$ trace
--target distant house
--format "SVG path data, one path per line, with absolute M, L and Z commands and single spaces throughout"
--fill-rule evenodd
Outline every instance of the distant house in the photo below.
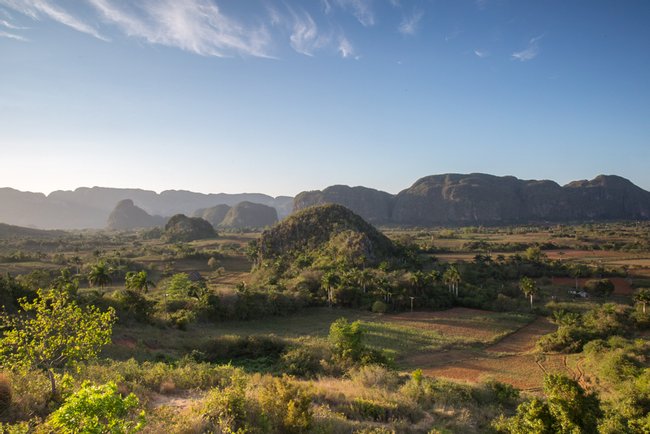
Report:
M 586 292 L 582 290 L 580 291 L 570 290 L 567 292 L 575 298 L 578 297 L 585 298 L 589 298 L 589 294 Z

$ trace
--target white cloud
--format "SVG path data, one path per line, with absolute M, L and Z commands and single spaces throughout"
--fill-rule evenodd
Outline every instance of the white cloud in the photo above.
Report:
M 398 28 L 399 32 L 405 35 L 411 35 L 415 34 L 418 28 L 421 18 L 422 20 L 423 12 L 421 11 L 415 11 L 410 15 L 404 17 Z
M 339 41 L 338 50 L 339 52 L 343 58 L 347 58 L 355 55 L 354 49 L 352 45 L 345 36 L 340 36 Z M 354 58 L 358 59 L 358 56 Z
M 0 37 L 5 38 L 12 39 L 24 42 L 26 42 L 29 40 L 21 36 L 0 30 Z
M 539 55 L 539 46 L 538 42 L 542 39 L 544 35 L 541 35 L 530 39 L 527 47 L 520 51 L 512 53 L 512 58 L 523 62 L 532 60 Z
M 0 0 L 0 4 L 30 17 L 35 20 L 39 20 L 43 18 L 48 18 L 79 31 L 93 36 L 99 39 L 107 41 L 95 28 L 82 21 L 54 4 L 48 0 Z
M 371 0 L 336 0 L 336 3 L 342 8 L 351 12 L 363 26 L 367 27 L 375 25 L 375 19 L 374 14 L 372 10 L 371 4 Z
M 160 0 L 149 2 L 141 2 L 139 10 L 120 8 L 110 0 L 86 0 L 99 11 L 105 21 L 118 27 L 127 35 L 142 38 L 148 42 L 178 48 L 201 55 L 223 57 L 235 53 L 263 57 L 269 57 L 266 50 L 271 38 L 264 26 L 256 28 L 247 28 L 221 13 L 217 5 L 208 0 L 185 0 L 181 2 L 172 0 Z
M 484 58 L 489 57 L 490 53 L 486 51 L 477 49 L 473 51 L 475 55 L 480 58 Z

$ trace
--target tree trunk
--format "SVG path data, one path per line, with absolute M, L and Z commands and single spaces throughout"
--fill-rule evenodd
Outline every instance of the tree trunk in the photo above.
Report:
M 530 294 L 530 302 L 531 310 L 533 310 L 533 294 Z
M 643 313 L 645 316 L 646 312 L 646 304 L 648 304 L 644 302 L 645 303 L 642 303 L 643 309 Z
M 56 397 L 56 392 L 57 394 L 56 388 L 56 384 L 54 375 L 53 370 L 49 369 L 45 371 L 47 375 L 51 385 L 51 395 L 50 400 L 54 400 Z

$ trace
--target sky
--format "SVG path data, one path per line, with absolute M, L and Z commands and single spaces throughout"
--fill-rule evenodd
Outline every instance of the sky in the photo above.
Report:
M 602 174 L 617 174 L 650 191 L 650 2 L 646 0 L 285 0 L 0 0 L 0 186 L 47 193 L 81 186 L 136 187 L 154 190 L 179 189 L 203 192 L 260 192 L 273 195 L 290 195 L 335 184 L 362 185 L 396 193 L 428 174 L 480 172 L 531 179 L 552 179 L 561 184 Z

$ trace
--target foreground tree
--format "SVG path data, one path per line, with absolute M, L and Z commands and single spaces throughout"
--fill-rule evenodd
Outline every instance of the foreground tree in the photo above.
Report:
M 125 277 L 125 287 L 128 289 L 135 290 L 141 292 L 147 292 L 150 287 L 154 287 L 156 285 L 149 279 L 146 271 L 141 271 L 139 272 L 128 272 Z
M 6 369 L 43 370 L 50 380 L 52 397 L 56 396 L 56 388 L 55 371 L 96 357 L 100 350 L 111 341 L 112 327 L 116 319 L 114 310 L 110 307 L 105 313 L 92 306 L 84 308 L 79 307 L 66 290 L 56 288 L 49 291 L 38 290 L 36 299 L 31 302 L 24 298 L 19 301 L 21 311 L 18 315 L 10 316 L 3 311 L 0 315 L 1 324 L 7 329 L 0 341 L 0 366 Z
M 530 299 L 530 303 L 531 311 L 533 308 L 533 297 L 538 294 L 539 290 L 534 280 L 528 277 L 523 277 L 519 283 L 519 287 L 524 294 Z

